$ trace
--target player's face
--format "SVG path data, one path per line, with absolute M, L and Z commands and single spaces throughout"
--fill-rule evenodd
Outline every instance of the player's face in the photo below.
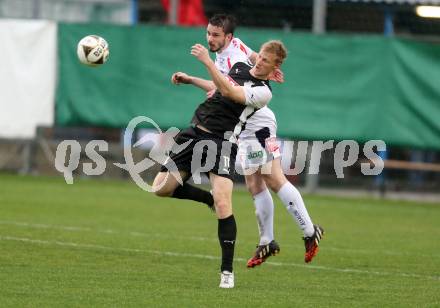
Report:
M 232 36 L 231 34 L 225 35 L 223 28 L 215 26 L 208 24 L 207 29 L 206 38 L 207 36 L 207 41 L 209 46 L 209 50 L 212 52 L 218 52 L 223 50 L 223 49 L 227 44 L 230 40 Z
M 266 78 L 274 69 L 279 68 L 279 64 L 276 63 L 277 58 L 275 54 L 263 51 L 259 51 L 254 68 L 255 70 L 253 71 L 257 74 L 255 75 Z

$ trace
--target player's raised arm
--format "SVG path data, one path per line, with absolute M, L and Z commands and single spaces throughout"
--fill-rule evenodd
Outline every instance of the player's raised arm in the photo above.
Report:
M 244 90 L 242 87 L 234 86 L 230 83 L 228 79 L 224 76 L 221 73 L 216 67 L 214 63 L 209 56 L 208 51 L 205 47 L 200 44 L 197 44 L 192 47 L 191 52 L 195 57 L 205 65 L 211 77 L 213 82 L 222 95 L 238 103 L 245 104 L 246 102 L 246 98 Z

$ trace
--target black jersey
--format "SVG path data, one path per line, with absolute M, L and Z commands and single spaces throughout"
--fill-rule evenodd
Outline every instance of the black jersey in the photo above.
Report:
M 257 99 L 264 102 L 264 106 L 271 98 L 271 88 L 268 81 L 255 78 L 250 73 L 251 66 L 241 62 L 237 62 L 230 70 L 227 77 L 234 85 L 243 86 L 245 91 L 246 100 L 246 104 L 237 103 L 230 99 L 225 97 L 217 90 L 213 96 L 205 100 L 196 110 L 191 122 L 195 125 L 199 124 L 218 136 L 226 139 L 232 142 L 235 142 L 243 127 L 247 120 L 258 108 L 254 107 L 253 101 Z M 231 132 L 231 134 L 224 135 L 227 132 Z

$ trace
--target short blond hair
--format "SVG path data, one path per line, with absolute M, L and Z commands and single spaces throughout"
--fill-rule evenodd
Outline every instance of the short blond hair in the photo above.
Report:
M 275 54 L 277 58 L 276 63 L 280 65 L 281 65 L 286 58 L 287 56 L 287 50 L 283 43 L 279 40 L 270 40 L 262 45 L 261 47 L 261 51 L 264 51 L 270 53 Z

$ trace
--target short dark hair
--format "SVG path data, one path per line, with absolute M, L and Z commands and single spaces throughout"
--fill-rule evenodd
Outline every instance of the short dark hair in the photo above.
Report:
M 214 14 L 209 20 L 209 24 L 210 24 L 217 27 L 221 27 L 226 35 L 230 33 L 233 34 L 236 26 L 236 20 L 234 16 L 225 14 Z

